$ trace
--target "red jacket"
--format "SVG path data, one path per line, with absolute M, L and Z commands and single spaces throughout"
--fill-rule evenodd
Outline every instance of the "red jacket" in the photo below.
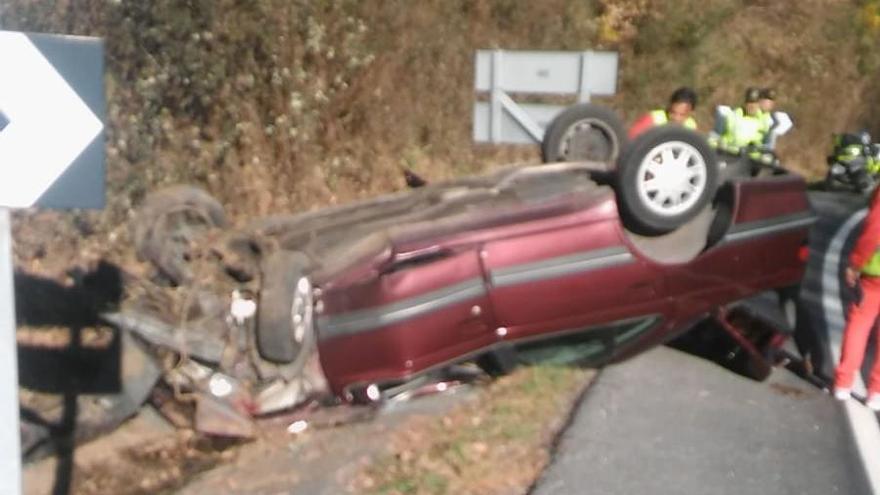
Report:
M 652 115 L 653 114 L 649 112 L 637 120 L 630 128 L 628 134 L 629 139 L 633 139 L 640 134 L 655 126 L 656 124 Z
M 865 220 L 863 229 L 849 258 L 850 266 L 857 270 L 861 270 L 873 255 L 880 245 L 880 186 L 874 190 L 871 197 L 869 211 Z

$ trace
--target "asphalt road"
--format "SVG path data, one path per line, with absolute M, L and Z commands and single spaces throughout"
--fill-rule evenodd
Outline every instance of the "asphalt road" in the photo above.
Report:
M 809 243 L 810 253 L 806 272 L 802 281 L 800 294 L 802 312 L 799 316 L 800 323 L 805 325 L 804 332 L 816 337 L 818 341 L 815 347 L 817 372 L 826 377 L 832 377 L 836 360 L 831 350 L 836 343 L 831 342 L 831 331 L 828 327 L 824 296 L 827 284 L 842 281 L 844 266 L 840 263 L 836 264 L 837 272 L 832 268 L 827 274 L 827 281 L 825 264 L 832 240 L 849 218 L 866 205 L 865 198 L 852 194 L 811 192 L 809 196 L 813 207 L 818 216 L 818 220 L 811 230 Z M 860 229 L 854 228 L 846 236 L 843 253 L 849 252 Z M 845 299 L 847 294 L 837 296 Z M 846 302 L 840 299 L 841 304 Z
M 855 401 L 842 405 L 832 400 L 829 395 L 779 368 L 765 384 L 748 380 L 702 359 L 663 347 L 624 363 L 606 368 L 585 398 L 558 447 L 554 460 L 534 489 L 533 494 L 624 494 L 647 493 L 682 494 L 870 494 L 877 485 L 877 418 Z M 858 233 L 858 211 L 865 207 L 865 199 L 854 195 L 814 192 L 809 195 L 819 219 L 810 234 L 810 258 L 801 291 L 802 304 L 798 317 L 813 338 L 800 341 L 811 347 L 821 375 L 831 376 L 837 356 L 847 292 L 841 288 L 842 264 Z
M 559 445 L 553 464 L 546 471 L 533 493 L 537 495 L 564 494 L 776 494 L 869 494 L 858 455 L 850 440 L 842 409 L 830 397 L 784 370 L 777 370 L 765 384 L 743 378 L 702 359 L 667 348 L 659 348 L 626 362 L 607 368 L 591 388 Z

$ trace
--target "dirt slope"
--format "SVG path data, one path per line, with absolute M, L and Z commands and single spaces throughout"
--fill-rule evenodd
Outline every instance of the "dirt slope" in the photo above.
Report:
M 471 141 L 473 51 L 478 48 L 543 49 L 616 49 L 621 52 L 620 95 L 607 101 L 631 121 L 641 112 L 661 104 L 672 89 L 681 84 L 695 85 L 703 101 L 697 116 L 704 130 L 711 125 L 711 107 L 718 103 L 737 103 L 746 84 L 773 85 L 780 91 L 780 106 L 794 115 L 797 131 L 782 141 L 782 151 L 792 166 L 810 174 L 820 174 L 831 131 L 878 124 L 871 111 L 880 94 L 871 82 L 877 74 L 877 2 L 848 0 L 549 0 L 535 3 L 510 0 L 326 0 L 204 0 L 143 2 L 131 0 L 7 0 L 0 5 L 0 24 L 6 29 L 96 35 L 106 38 L 107 59 L 109 202 L 105 212 L 21 213 L 16 224 L 16 255 L 21 267 L 56 275 L 74 259 L 105 256 L 128 265 L 131 260 L 127 222 L 146 192 L 162 185 L 184 181 L 203 185 L 228 205 L 235 220 L 276 211 L 304 210 L 402 188 L 399 166 L 409 166 L 433 179 L 455 176 L 514 159 L 538 159 L 535 148 L 475 146 Z

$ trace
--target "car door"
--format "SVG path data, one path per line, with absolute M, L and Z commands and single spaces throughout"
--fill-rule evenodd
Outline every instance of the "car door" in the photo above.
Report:
M 575 223 L 543 229 L 535 228 L 530 232 L 486 243 L 483 250 L 483 262 L 488 275 L 491 299 L 498 324 L 511 339 L 524 338 L 557 331 L 575 331 L 643 315 L 663 312 L 667 305 L 663 290 L 663 280 L 657 267 L 631 252 L 623 240 L 617 217 L 612 217 L 598 221 Z
M 325 370 L 337 383 L 367 382 L 405 376 L 460 357 L 494 342 L 494 321 L 479 257 L 478 245 L 463 249 L 429 249 L 411 253 L 398 254 L 373 277 L 362 283 L 327 291 L 324 295 L 326 307 L 319 321 L 322 331 L 321 356 Z

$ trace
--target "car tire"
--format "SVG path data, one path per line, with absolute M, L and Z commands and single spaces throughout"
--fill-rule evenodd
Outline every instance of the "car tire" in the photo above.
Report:
M 719 173 L 716 156 L 703 137 L 695 132 L 678 126 L 667 125 L 655 128 L 641 135 L 629 144 L 620 159 L 615 182 L 619 210 L 626 227 L 636 233 L 646 235 L 657 235 L 667 233 L 681 226 L 693 218 L 710 203 L 716 192 Z
M 139 209 L 133 224 L 133 236 L 136 253 L 140 258 L 153 264 L 160 274 L 173 285 L 181 285 L 193 277 L 189 267 L 188 251 L 192 242 L 211 229 L 226 226 L 226 218 L 223 206 L 206 191 L 192 186 L 173 186 L 148 195 Z
M 543 163 L 551 163 L 565 161 L 594 161 L 612 164 L 616 162 L 625 143 L 626 137 L 623 124 L 620 119 L 612 110 L 589 103 L 584 103 L 569 107 L 553 119 L 546 130 L 541 145 Z
M 256 337 L 258 352 L 263 359 L 276 364 L 284 364 L 288 374 L 296 374 L 304 364 L 316 339 L 313 318 L 313 299 L 311 283 L 305 273 L 310 264 L 308 257 L 299 252 L 282 250 L 273 253 L 263 260 L 261 267 L 262 280 L 257 311 L 257 322 Z

